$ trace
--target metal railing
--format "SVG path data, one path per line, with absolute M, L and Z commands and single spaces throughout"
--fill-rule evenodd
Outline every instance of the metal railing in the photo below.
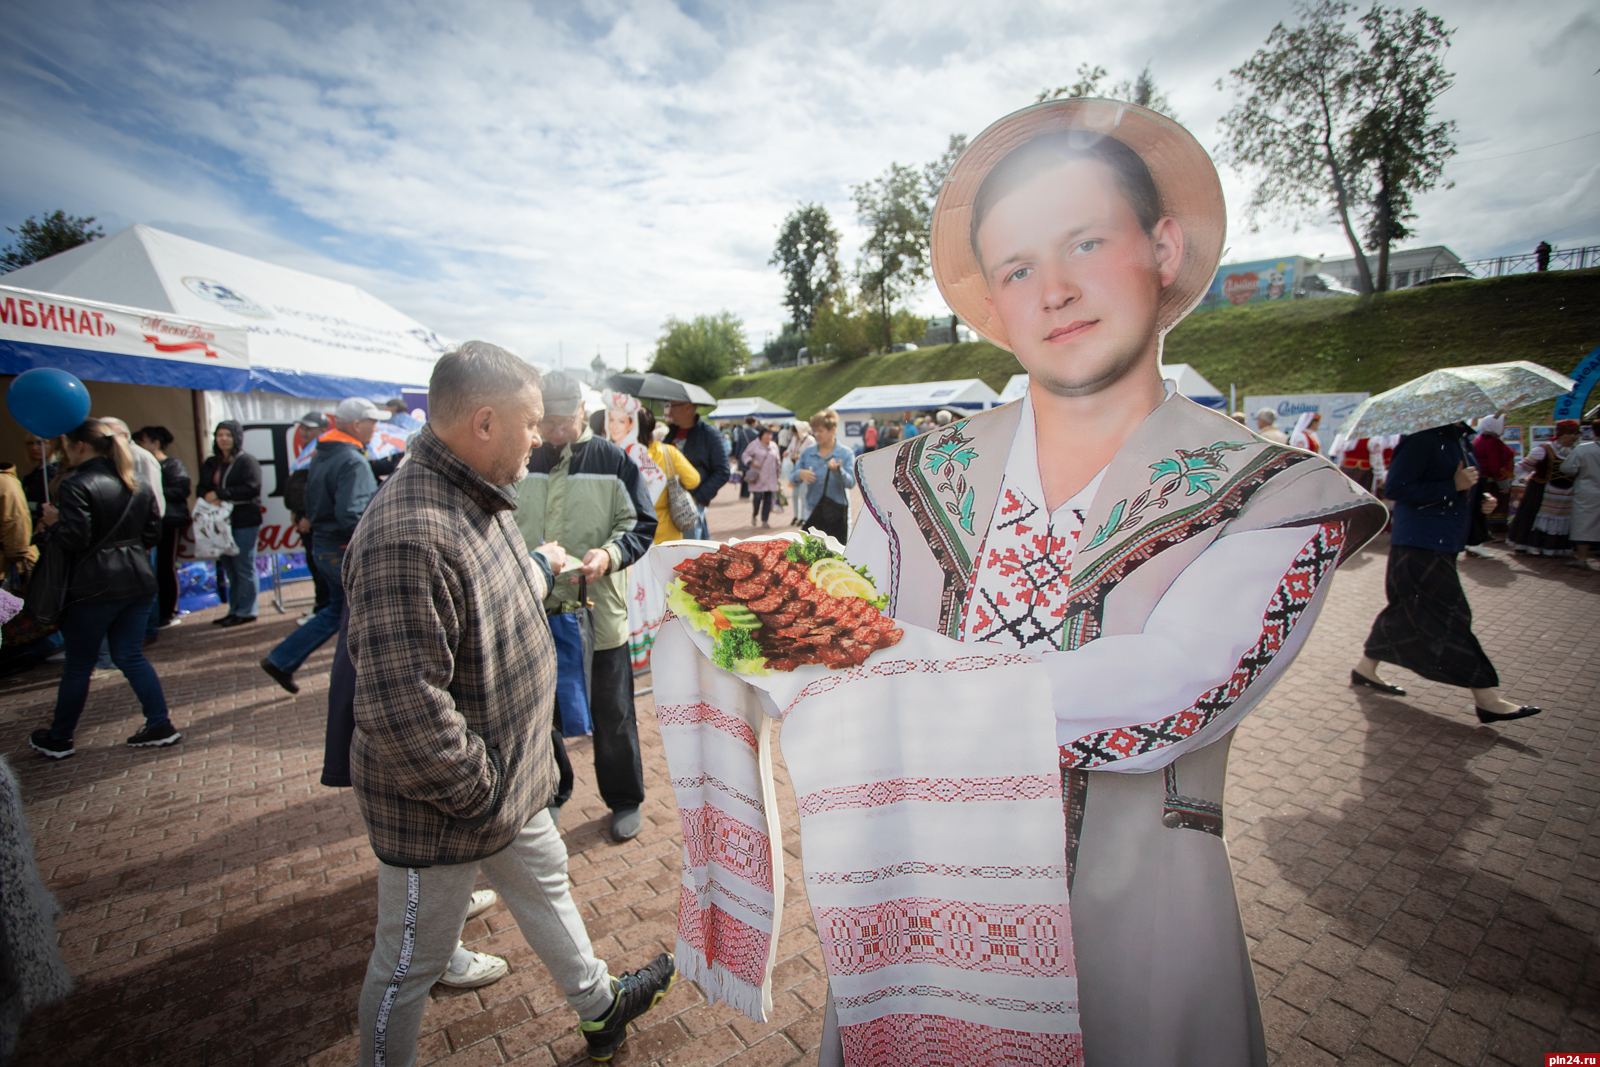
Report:
M 270 571 L 266 578 L 272 585 L 272 604 L 279 613 L 286 613 L 290 607 L 305 604 L 315 604 L 315 595 L 286 598 L 284 594 L 285 581 L 282 576 L 293 568 L 288 565 L 287 558 L 296 553 L 277 552 L 270 553 L 271 565 Z M 309 581 L 309 576 L 305 578 L 294 578 L 290 581 Z
M 1497 277 L 1512 274 L 1533 273 L 1538 270 L 1538 253 L 1463 261 L 1462 267 L 1477 278 Z M 1586 246 L 1581 248 L 1553 249 L 1550 254 L 1546 270 L 1572 270 L 1590 267 L 1600 267 L 1600 246 Z

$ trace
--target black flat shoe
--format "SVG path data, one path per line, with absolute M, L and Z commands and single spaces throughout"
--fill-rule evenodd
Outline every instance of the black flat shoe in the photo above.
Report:
M 1536 706 L 1521 706 L 1517 711 L 1510 713 L 1495 713 L 1487 711 L 1480 707 L 1474 707 L 1480 723 L 1502 722 L 1525 718 L 1540 714 L 1543 709 Z
M 231 614 L 228 614 L 220 618 L 211 620 L 211 624 L 215 626 L 226 626 L 231 625 L 231 620 L 237 617 Z
M 1351 685 L 1364 686 L 1389 695 L 1400 696 L 1407 696 L 1407 691 L 1401 687 L 1384 683 L 1367 677 L 1352 668 L 1351 675 Z

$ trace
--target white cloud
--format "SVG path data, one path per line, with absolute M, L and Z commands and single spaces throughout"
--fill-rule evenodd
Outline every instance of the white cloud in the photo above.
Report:
M 1235 0 L 1200 5 L 1144 0 L 1115 5 L 1069 2 L 708 5 L 689 10 L 663 0 L 591 0 L 562 7 L 502 4 L 332 6 L 311 11 L 281 3 L 89 3 L 13 4 L 0 70 L 0 137 L 19 146 L 0 179 L 0 208 L 10 218 L 60 206 L 119 225 L 138 220 L 365 286 L 446 335 L 497 338 L 535 358 L 590 357 L 597 343 L 614 364 L 627 344 L 638 363 L 665 317 L 730 309 L 744 317 L 756 343 L 782 321 L 781 280 L 766 261 L 781 218 L 799 201 L 822 201 L 855 246 L 849 187 L 898 162 L 921 163 L 938 155 L 951 131 L 971 134 L 1092 60 L 1127 78 L 1148 61 L 1182 117 L 1206 145 L 1217 142 L 1216 121 L 1230 101 L 1212 83 L 1249 54 L 1288 11 Z M 1535 7 L 1453 2 L 1435 10 L 1460 29 L 1449 60 L 1459 79 L 1443 103 L 1462 128 L 1455 188 L 1425 196 L 1419 238 L 1474 255 L 1600 234 L 1593 212 L 1595 140 L 1487 162 L 1467 162 L 1590 132 L 1596 19 L 1577 1 Z M 1338 232 L 1315 220 L 1298 230 L 1274 222 L 1251 234 L 1237 213 L 1229 220 L 1232 256 L 1343 253 Z M 1242 204 L 1249 189 L 1242 176 L 1223 172 L 1229 203 Z M 918 302 L 931 313 L 942 307 L 931 285 Z

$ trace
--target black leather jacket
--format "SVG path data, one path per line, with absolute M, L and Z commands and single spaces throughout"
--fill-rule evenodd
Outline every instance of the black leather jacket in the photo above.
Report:
M 44 529 L 41 539 L 55 543 L 65 550 L 72 567 L 65 603 L 118 601 L 156 595 L 156 582 L 147 551 L 161 540 L 161 520 L 152 490 L 142 483 L 124 518 L 118 521 L 131 496 L 108 459 L 96 456 L 81 465 L 61 483 L 56 504 L 60 514 L 58 523 Z M 114 522 L 117 526 L 91 556 L 84 554 L 104 536 Z

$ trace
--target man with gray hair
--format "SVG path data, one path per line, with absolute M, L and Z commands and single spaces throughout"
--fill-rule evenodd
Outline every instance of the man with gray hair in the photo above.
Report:
M 550 733 L 556 672 L 554 645 L 541 603 L 567 554 L 557 543 L 529 552 L 513 520 L 516 486 L 540 437 L 544 407 L 538 374 L 514 355 L 485 342 L 469 342 L 438 360 L 429 385 L 430 422 L 413 437 L 407 461 L 373 499 L 348 546 L 343 570 L 349 607 L 347 649 L 356 675 L 349 775 L 378 860 L 378 929 L 359 1003 L 361 1064 L 410 1067 L 429 989 L 449 966 L 479 871 L 485 873 L 578 1016 L 591 1057 L 608 1060 L 625 1039 L 627 1024 L 660 1001 L 676 976 L 672 954 L 662 953 L 641 970 L 614 977 L 596 955 L 568 888 L 566 848 L 546 808 L 556 789 Z
M 1256 412 L 1257 430 L 1258 435 L 1272 442 L 1279 444 L 1287 444 L 1289 439 L 1283 430 L 1276 428 L 1277 412 L 1270 408 L 1262 408 Z

